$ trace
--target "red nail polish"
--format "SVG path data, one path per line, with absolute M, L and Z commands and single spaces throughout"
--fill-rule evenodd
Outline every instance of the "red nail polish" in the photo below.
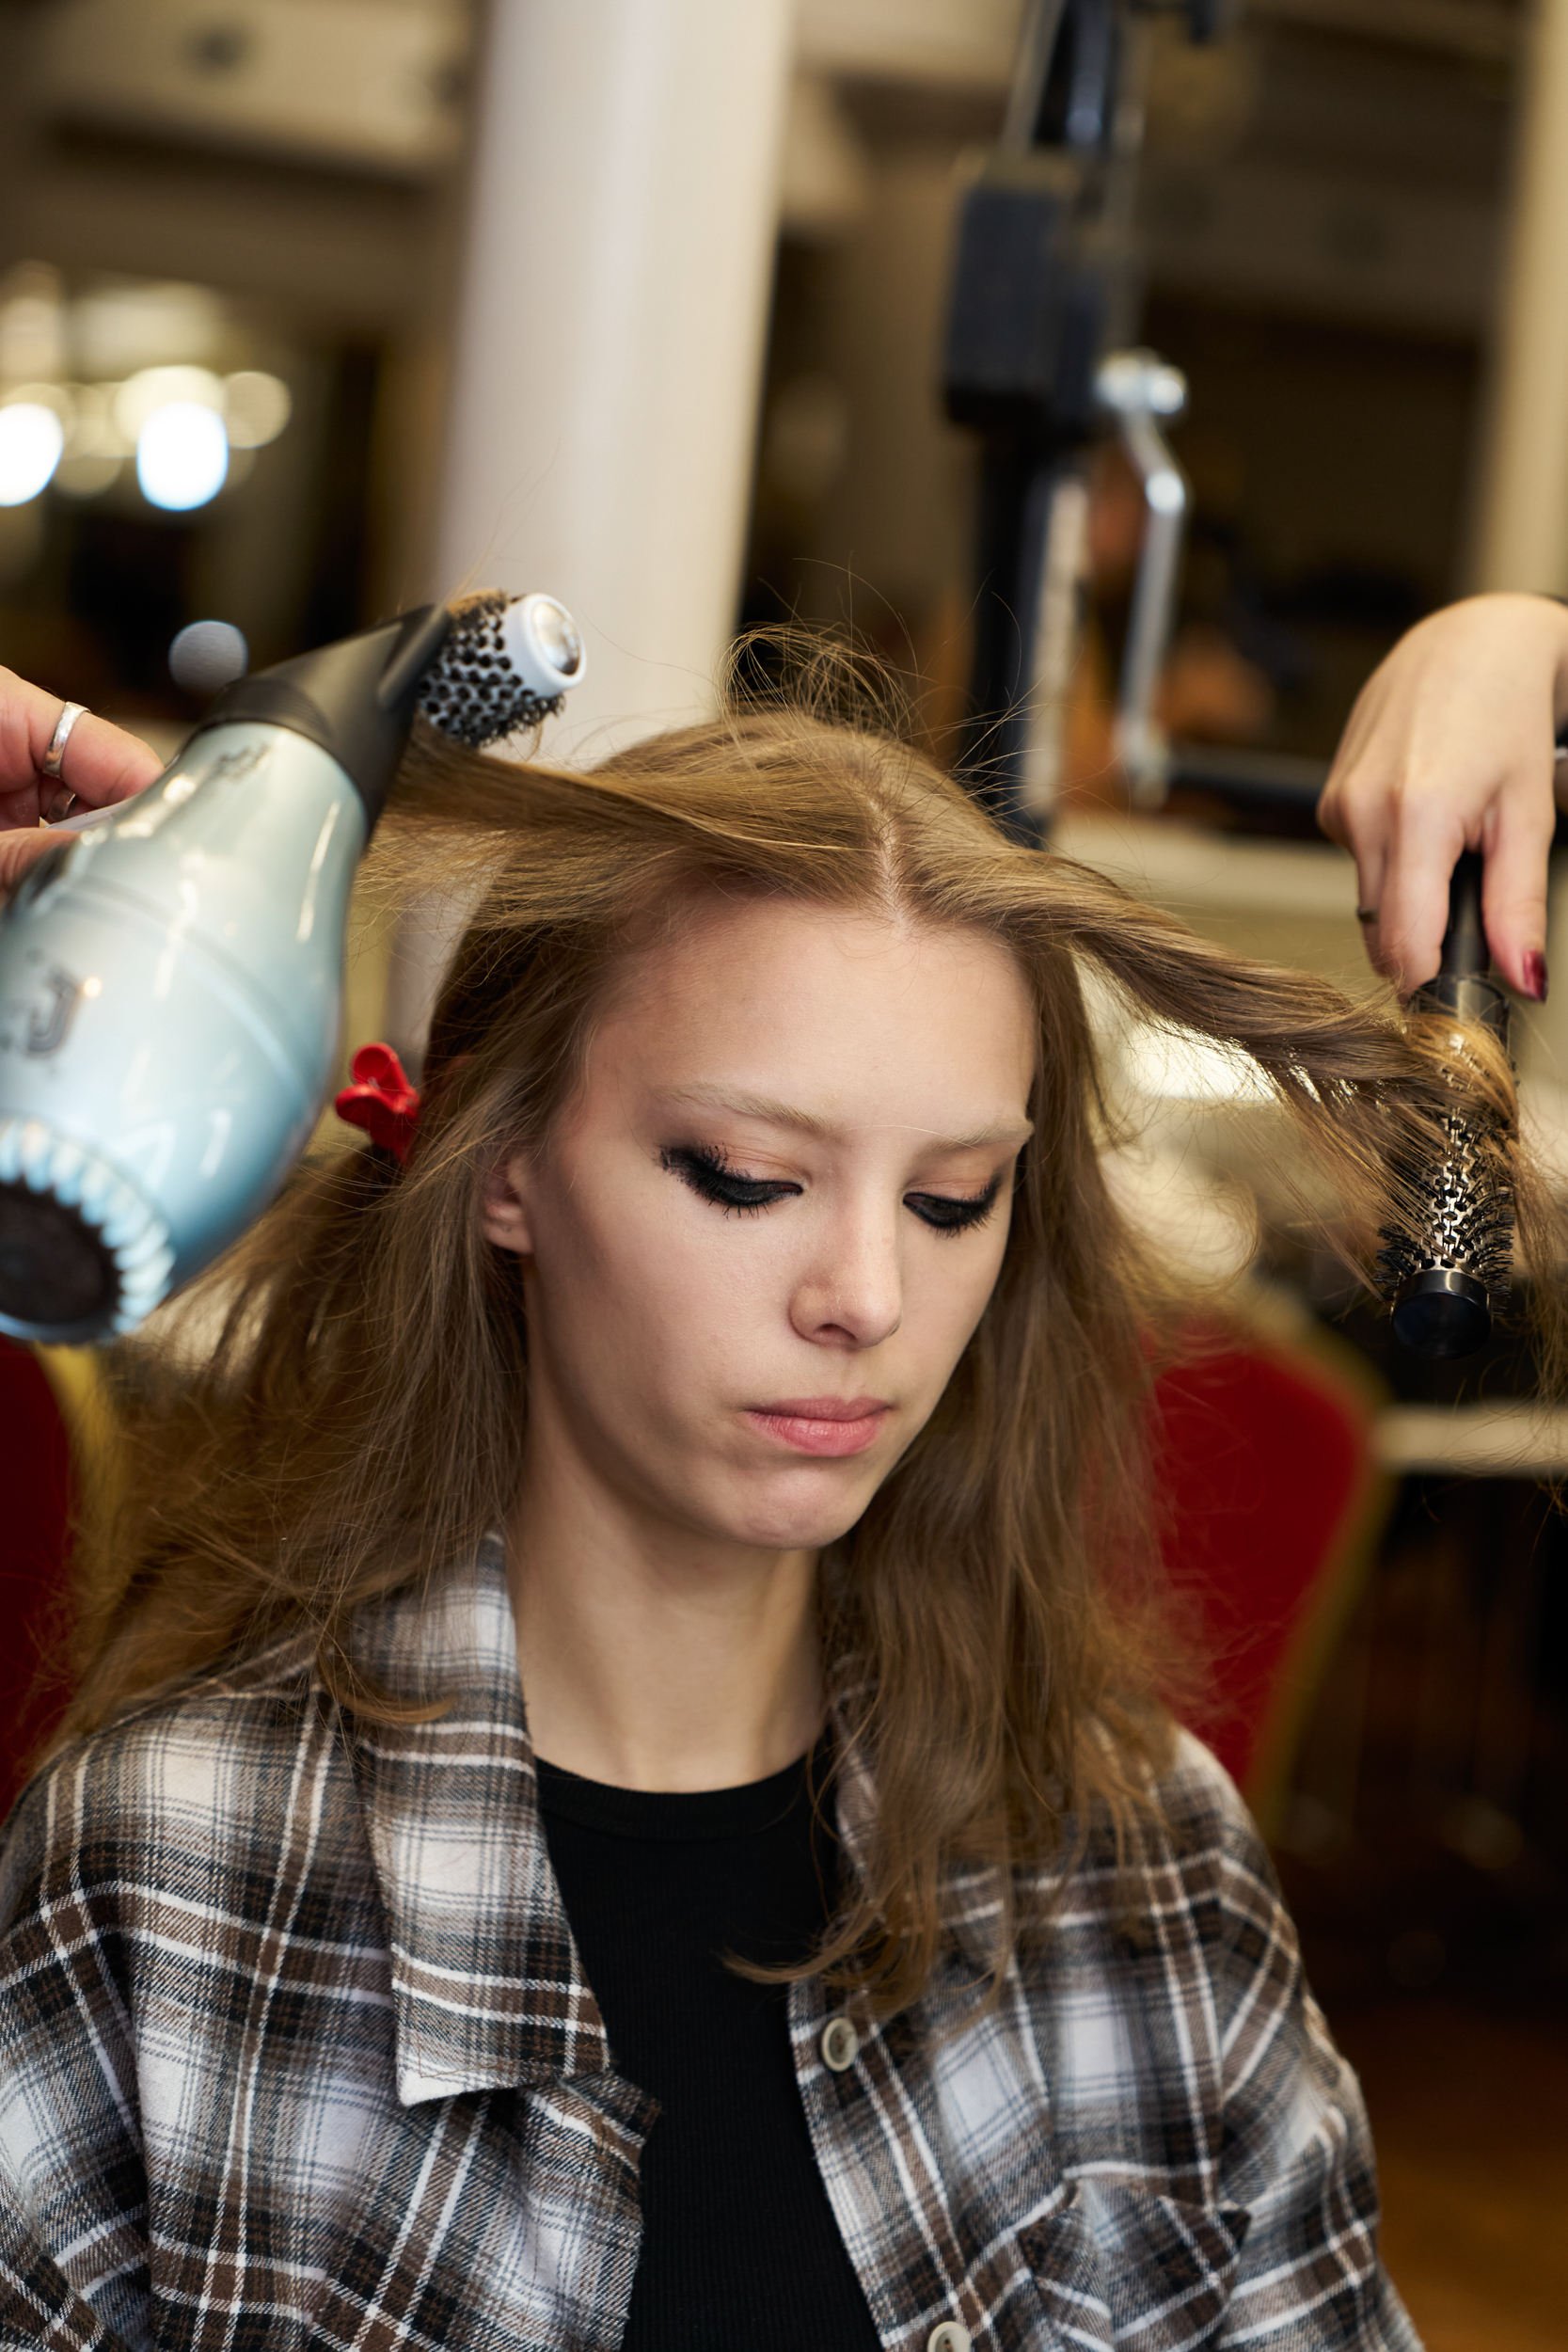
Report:
M 1524 959 L 1525 993 L 1538 1003 L 1544 1004 L 1548 994 L 1548 977 L 1544 955 L 1538 951 L 1530 951 Z

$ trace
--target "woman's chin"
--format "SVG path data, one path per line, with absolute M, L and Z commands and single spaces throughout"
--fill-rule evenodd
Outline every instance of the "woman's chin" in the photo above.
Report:
M 777 1494 L 752 1498 L 732 1515 L 731 1529 L 734 1539 L 750 1547 L 775 1551 L 817 1550 L 842 1538 L 864 1513 L 879 1482 L 862 1478 L 830 1492 Z

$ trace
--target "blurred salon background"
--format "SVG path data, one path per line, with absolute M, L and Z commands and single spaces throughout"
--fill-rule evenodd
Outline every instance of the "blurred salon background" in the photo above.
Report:
M 985 619 L 981 436 L 943 402 L 958 219 L 1018 89 L 1021 0 L 0 0 L 0 661 L 173 749 L 239 641 L 256 667 L 470 583 L 558 594 L 584 626 L 592 675 L 546 748 L 583 755 L 710 707 L 721 647 L 736 627 L 795 621 L 854 635 L 899 674 L 928 745 L 989 789 L 995 736 L 971 687 Z M 1110 408 L 1085 425 L 1076 464 L 1066 661 L 1041 677 L 1026 819 L 1219 940 L 1369 989 L 1349 860 L 1316 835 L 1310 805 L 1359 685 L 1403 628 L 1478 587 L 1568 590 L 1568 0 L 1249 0 L 1237 8 L 1076 1 L 1083 22 L 1053 137 L 1103 153 L 1110 340 L 1158 355 L 1169 397 L 1152 412 L 1187 488 L 1185 555 L 1136 750 L 1125 721 L 1148 486 Z M 1405 1357 L 1256 1170 L 1259 1110 L 1227 1067 L 1122 1025 L 1105 1009 L 1124 1123 L 1115 1179 L 1172 1253 L 1207 1272 L 1240 1337 L 1211 1379 L 1169 1400 L 1165 1438 L 1196 1612 L 1218 1655 L 1208 1722 L 1269 1830 L 1331 2023 L 1363 2071 L 1383 2160 L 1389 2263 L 1433 2352 L 1545 2352 L 1564 2342 L 1568 2242 L 1568 1549 L 1550 1488 L 1568 1470 L 1568 1415 L 1534 1405 L 1535 1368 L 1505 1328 L 1481 1359 L 1440 1368 Z M 90 1369 L 53 1355 L 37 1375 L 26 1483 L 13 1468 L 0 1602 L 43 1577 L 91 1421 Z M 438 910 L 399 937 L 357 927 L 345 1044 L 388 1033 L 414 1061 L 442 925 Z M 1514 1024 L 1529 1130 L 1568 1188 L 1568 993 Z M 1100 33 L 1120 39 L 1115 72 L 1093 78 Z

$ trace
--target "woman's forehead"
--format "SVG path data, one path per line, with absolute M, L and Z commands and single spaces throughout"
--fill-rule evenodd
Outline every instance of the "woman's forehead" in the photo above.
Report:
M 688 900 L 630 944 L 621 961 L 641 988 L 708 973 L 722 984 L 738 971 L 831 957 L 874 968 L 889 982 L 899 972 L 911 976 L 922 967 L 990 966 L 1025 986 L 1021 968 L 1008 946 L 981 926 L 939 920 L 895 902 L 836 905 L 778 893 L 729 893 L 714 888 Z
M 1008 948 L 983 931 L 780 900 L 705 904 L 690 920 L 630 959 L 603 1013 L 591 1060 L 673 1099 L 732 1108 L 738 1117 L 787 1111 L 794 1125 L 843 1124 L 862 1108 L 933 1120 L 942 1135 L 986 1136 L 1017 1129 L 1035 1065 L 1037 1027 L 1028 984 Z

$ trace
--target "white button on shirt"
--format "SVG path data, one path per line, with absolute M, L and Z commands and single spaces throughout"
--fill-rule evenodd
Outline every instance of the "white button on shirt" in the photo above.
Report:
M 969 2330 L 958 2323 L 948 2321 L 941 2324 L 933 2330 L 927 2340 L 927 2352 L 971 2352 L 973 2339 Z
M 839 2015 L 830 2020 L 822 2031 L 819 2044 L 823 2059 L 828 2068 L 836 2073 L 846 2072 L 854 2065 L 860 2047 L 858 2032 L 847 2017 Z

